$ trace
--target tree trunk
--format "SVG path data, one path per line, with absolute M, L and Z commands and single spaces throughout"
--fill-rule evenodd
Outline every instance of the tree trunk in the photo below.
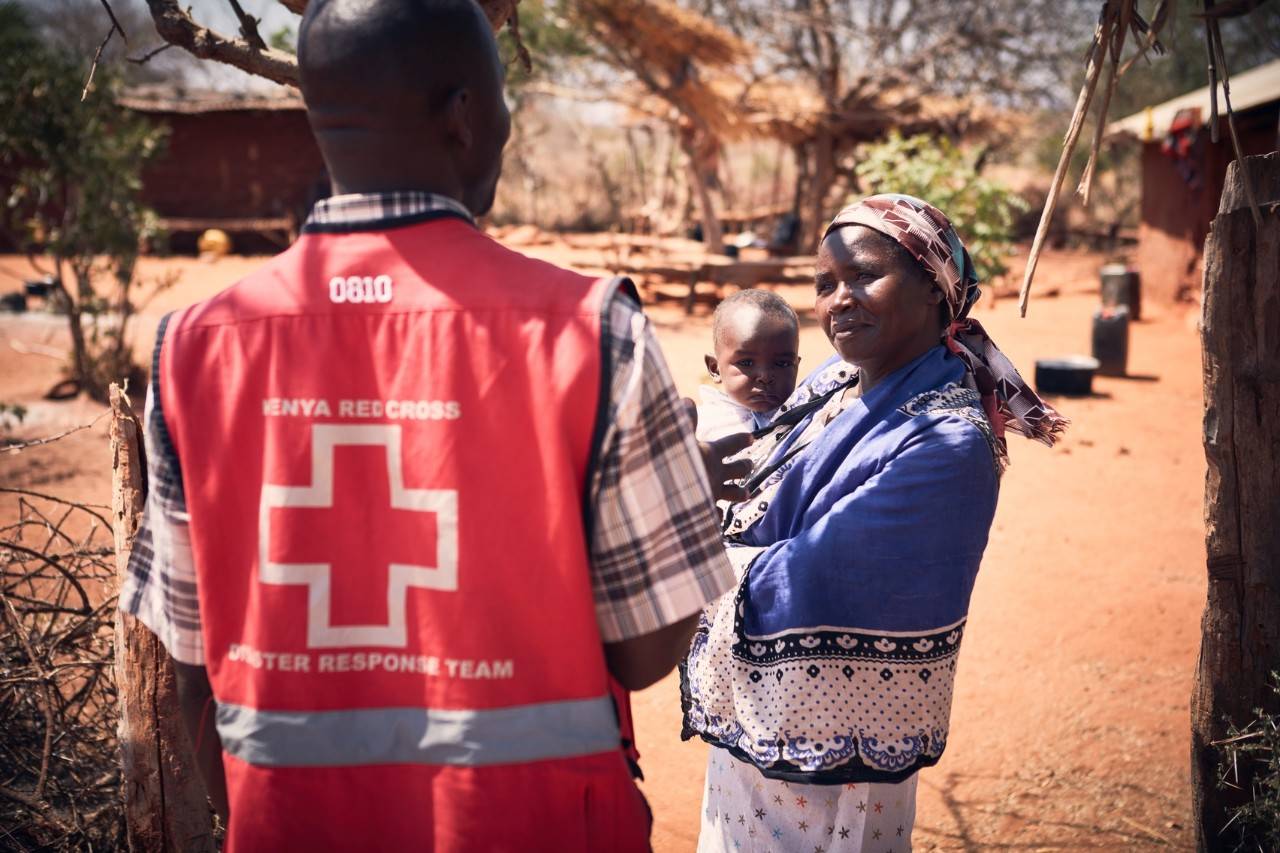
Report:
M 610 228 L 617 228 L 623 221 L 623 209 L 620 189 L 609 171 L 605 157 L 592 145 L 588 142 L 587 149 L 591 163 L 598 174 L 609 210 L 608 216 Z
M 723 235 L 708 180 L 701 166 L 696 148 L 693 144 L 682 142 L 682 148 L 686 154 L 688 177 L 691 189 L 697 202 L 703 234 L 703 241 L 709 253 L 723 254 Z
M 94 397 L 94 374 L 84 333 L 83 317 L 78 300 L 72 300 L 64 288 L 64 297 L 67 301 L 67 314 L 69 330 L 72 343 L 72 378 L 77 385 L 79 392 Z
M 130 851 L 211 853 L 215 850 L 209 805 L 178 706 L 173 670 L 164 647 L 144 625 L 118 610 L 115 629 L 117 685 L 120 709 L 119 738 L 122 762 L 127 837 Z M 112 420 L 110 429 L 113 471 L 112 507 L 118 578 L 123 585 L 133 541 L 140 522 L 146 484 L 140 424 L 121 388 L 113 384 L 110 389 Z
M 83 292 L 80 282 L 81 273 L 74 264 L 55 254 L 54 259 L 55 280 L 57 285 L 56 298 L 62 300 L 62 306 L 67 312 L 68 329 L 72 345 L 71 353 L 70 378 L 76 385 L 79 393 L 87 392 L 90 379 L 90 362 L 84 330 L 79 294 Z M 73 297 L 70 289 L 67 285 L 67 274 L 64 267 L 70 267 L 71 273 L 77 280 L 77 296 Z
M 637 131 L 629 126 L 626 130 L 626 138 L 629 150 L 632 169 L 633 185 L 629 207 L 634 209 L 640 207 L 647 201 L 649 193 L 649 170 L 646 166 L 646 160 L 636 139 Z M 648 136 L 650 142 L 649 151 L 654 149 L 651 131 Z M 634 223 L 628 222 L 628 228 L 634 228 Z
M 805 180 L 802 202 L 799 212 L 802 222 L 800 244 L 802 252 L 816 251 L 818 240 L 831 213 L 828 209 L 827 201 L 836 178 L 835 137 L 829 130 L 821 129 L 809 145 L 809 167 Z
M 1202 642 L 1192 700 L 1192 784 L 1199 850 L 1231 850 L 1234 830 L 1223 833 L 1232 809 L 1251 798 L 1253 768 L 1241 764 L 1236 788 L 1219 789 L 1216 782 L 1221 751 L 1212 743 L 1226 736 L 1226 720 L 1244 727 L 1257 707 L 1280 710 L 1267 685 L 1269 672 L 1280 667 L 1280 459 L 1280 261 L 1280 212 L 1264 207 L 1263 228 L 1256 229 L 1243 197 L 1239 162 L 1231 164 L 1217 217 L 1206 240 L 1202 329 L 1205 404 L 1204 441 L 1208 465 L 1205 506 L 1208 582 L 1207 601 L 1202 623 Z M 1245 160 L 1258 200 L 1280 201 L 1280 153 Z
M 786 147 L 782 141 L 778 141 L 770 192 L 767 200 L 763 205 L 775 210 L 781 205 L 783 165 L 786 153 Z
M 653 193 L 645 208 L 651 211 L 651 225 L 654 233 L 664 233 L 668 224 L 680 211 L 675 206 L 673 188 L 674 184 L 675 142 L 674 131 L 668 131 L 656 142 L 661 153 L 656 157 L 655 163 L 659 169 L 657 180 Z

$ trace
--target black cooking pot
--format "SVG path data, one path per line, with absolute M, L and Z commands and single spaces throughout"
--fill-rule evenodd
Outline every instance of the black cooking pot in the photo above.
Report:
M 1092 380 L 1099 367 L 1098 359 L 1082 356 L 1068 356 L 1060 358 L 1036 360 L 1035 384 L 1038 391 L 1042 393 L 1072 396 L 1089 396 L 1092 392 Z

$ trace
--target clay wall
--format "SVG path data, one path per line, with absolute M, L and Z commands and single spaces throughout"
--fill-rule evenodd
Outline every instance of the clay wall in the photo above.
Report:
M 192 114 L 160 113 L 151 117 L 171 129 L 165 151 L 143 172 L 144 201 L 163 217 L 270 217 L 304 212 L 315 186 L 324 174 L 322 159 L 302 110 L 257 111 L 223 111 Z
M 1219 143 L 1211 143 L 1207 129 L 1203 131 L 1193 160 L 1200 182 L 1200 187 L 1193 187 L 1179 171 L 1174 158 L 1163 153 L 1159 141 L 1142 144 L 1142 202 L 1138 244 L 1134 256 L 1134 264 L 1141 276 L 1144 302 L 1167 304 L 1182 299 L 1195 298 L 1201 288 L 1203 246 L 1223 189 L 1227 167 L 1234 157 L 1225 119 L 1220 121 Z M 1277 149 L 1277 123 L 1280 118 L 1280 101 L 1237 116 L 1237 127 L 1245 155 L 1263 154 Z

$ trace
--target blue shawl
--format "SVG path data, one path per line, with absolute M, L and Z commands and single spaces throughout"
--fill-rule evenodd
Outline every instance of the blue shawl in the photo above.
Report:
M 956 661 L 971 592 L 995 510 L 999 476 L 994 437 L 977 392 L 965 387 L 963 362 L 939 345 L 887 378 L 859 399 L 851 391 L 857 372 L 834 357 L 809 376 L 782 410 L 809 411 L 793 427 L 759 437 L 753 497 L 733 507 L 726 519 L 726 540 L 736 566 L 745 566 L 738 588 L 706 609 L 683 670 L 684 738 L 696 735 L 759 767 L 765 776 L 807 783 L 895 782 L 937 761 L 945 747 Z

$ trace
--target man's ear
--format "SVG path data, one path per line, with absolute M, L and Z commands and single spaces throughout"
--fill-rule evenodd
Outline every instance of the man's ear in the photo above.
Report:
M 473 134 L 471 126 L 471 112 L 473 97 L 467 88 L 462 87 L 455 90 L 450 94 L 445 106 L 446 126 L 448 136 L 464 148 L 470 148 L 473 143 Z
M 704 361 L 707 371 L 716 383 L 721 382 L 717 359 L 712 355 L 709 354 L 704 356 Z

